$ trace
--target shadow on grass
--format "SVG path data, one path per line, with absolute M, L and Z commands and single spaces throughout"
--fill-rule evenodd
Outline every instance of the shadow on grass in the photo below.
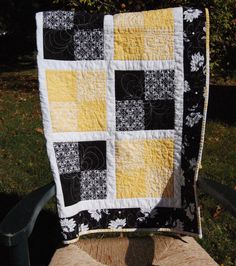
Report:
M 236 124 L 236 105 L 235 101 L 236 97 L 236 86 L 223 86 L 211 85 L 210 88 L 209 96 L 208 115 L 208 119 L 219 121 L 226 123 L 231 125 Z
M 6 64 L 0 64 L 0 73 L 9 72 L 20 72 L 22 71 L 35 69 L 37 66 L 36 61 L 27 61 L 25 62 L 18 63 Z
M 61 241 L 60 230 L 58 219 L 56 214 L 50 211 L 46 210 L 42 210 L 37 219 L 35 225 L 34 229 L 29 239 L 29 246 L 31 266 L 39 266 L 48 265 L 55 251 L 60 245 Z M 19 195 L 13 194 L 8 194 L 0 193 L 0 222 L 4 218 L 7 213 L 13 208 L 20 199 Z M 0 247 L 0 265 L 7 266 L 9 265 L 9 254 L 7 248 Z

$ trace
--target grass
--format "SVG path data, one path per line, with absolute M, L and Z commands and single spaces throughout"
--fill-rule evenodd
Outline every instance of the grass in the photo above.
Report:
M 27 193 L 33 189 L 39 187 L 48 182 L 51 178 L 51 174 L 49 169 L 49 165 L 46 154 L 44 137 L 41 131 L 42 128 L 41 115 L 37 88 L 36 71 L 24 71 L 20 73 L 9 72 L 1 74 L 0 79 L 0 105 L 1 119 L 0 124 L 1 152 L 0 163 L 3 167 L 0 170 L 0 192 L 9 193 L 16 193 L 21 196 Z
M 16 195 L 20 197 L 25 195 L 29 192 L 49 182 L 52 178 L 46 153 L 45 142 L 42 130 L 42 123 L 39 102 L 37 74 L 34 69 L 15 72 L 6 72 L 0 73 L 0 110 L 1 114 L 0 121 L 0 166 L 0 194 L 5 195 Z M 218 263 L 227 266 L 231 266 L 236 265 L 236 220 L 226 210 L 211 198 L 199 191 L 199 199 L 202 211 L 203 239 L 198 241 Z M 206 176 L 236 189 L 236 125 L 229 125 L 222 122 L 209 120 L 206 129 L 206 138 L 201 171 L 200 176 Z M 46 207 L 51 210 L 55 211 L 53 203 Z
M 203 232 L 203 239 L 199 241 L 200 243 L 219 264 L 230 266 L 236 265 L 236 219 L 226 211 L 213 199 L 199 191 L 199 200 L 202 208 L 201 208 Z M 207 177 L 236 189 L 236 126 L 231 126 L 218 122 L 208 121 L 206 129 L 206 134 L 202 165 L 202 169 L 199 176 L 207 176 Z

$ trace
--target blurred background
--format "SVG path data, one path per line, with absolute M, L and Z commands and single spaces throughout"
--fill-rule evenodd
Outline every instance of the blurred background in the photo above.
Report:
M 205 176 L 229 186 L 236 190 L 236 0 L 230 0 L 129 0 L 123 1 L 109 0 L 1 0 L 0 5 L 0 156 L 0 221 L 9 210 L 25 195 L 31 191 L 49 182 L 52 178 L 46 153 L 39 102 L 36 62 L 36 42 L 35 13 L 39 11 L 60 9 L 69 10 L 85 10 L 89 12 L 116 13 L 121 12 L 130 12 L 178 6 L 208 7 L 210 15 L 210 68 L 211 72 L 209 105 L 204 152 L 200 177 Z M 236 266 L 236 221 L 224 208 L 211 198 L 199 191 L 199 200 L 202 211 L 203 239 L 198 241 L 220 265 Z M 32 261 L 32 265 L 47 265 L 60 240 L 58 231 L 54 198 L 46 207 L 38 219 L 33 235 L 30 239 L 30 254 Z M 5 265 L 4 258 L 0 249 L 0 265 Z

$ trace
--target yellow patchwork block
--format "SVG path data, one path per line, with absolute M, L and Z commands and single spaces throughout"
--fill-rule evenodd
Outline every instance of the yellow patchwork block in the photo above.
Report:
M 136 12 L 138 13 L 132 12 L 134 13 L 122 13 L 114 15 L 114 26 L 116 29 L 119 28 L 143 28 L 144 26 L 144 17 L 143 12 Z
M 143 157 L 144 151 L 145 153 L 145 148 L 142 141 L 141 141 L 140 141 L 120 140 L 122 141 L 116 141 L 116 148 L 115 146 L 116 152 L 116 167 L 119 169 L 125 170 L 126 169 L 130 169 L 134 170 L 141 167 L 145 168 Z
M 174 58 L 174 33 L 169 31 L 154 30 L 152 31 L 148 31 L 144 33 L 144 48 L 143 59 L 146 60 L 173 60 Z
M 143 12 L 144 14 L 144 51 L 143 60 L 174 60 L 174 22 L 173 9 L 169 9 L 164 9 L 160 10 L 148 11 Z
M 173 162 L 174 148 L 174 144 L 172 139 L 165 139 L 159 140 L 151 139 L 153 140 L 149 140 L 143 141 L 144 149 L 143 157 L 146 167 L 150 169 L 173 169 Z
M 118 199 L 127 198 L 145 198 L 147 193 L 146 186 L 146 182 L 145 171 L 144 169 L 140 169 L 129 171 L 125 170 L 123 171 L 119 169 L 116 172 L 116 187 L 117 197 Z
M 53 132 L 74 132 L 78 131 L 78 122 L 77 124 L 78 116 L 78 107 L 76 103 L 60 102 L 54 102 L 50 103 L 50 112 Z
M 141 60 L 143 56 L 144 48 L 144 35 L 143 31 L 137 28 L 135 29 L 127 29 L 129 30 L 123 29 L 115 29 L 114 32 L 114 59 L 117 60 Z
M 173 197 L 173 166 L 174 144 L 173 139 L 152 139 L 150 140 L 122 140 L 116 141 L 116 173 L 117 193 L 117 197 L 120 198 L 125 194 L 127 198 L 137 198 L 141 197 L 140 195 L 145 198 L 150 197 Z M 134 189 L 129 184 L 133 182 Z M 128 191 L 122 194 L 123 189 Z M 137 182 L 139 185 L 136 191 L 136 186 Z M 135 182 L 134 176 L 136 176 L 136 180 Z
M 70 71 L 50 70 L 46 70 L 46 77 L 48 92 L 48 96 L 50 108 L 50 113 L 52 125 L 52 131 L 55 132 L 101 131 L 105 131 L 107 127 L 106 124 L 106 73 L 104 70 L 84 71 Z
M 79 71 L 78 74 L 78 99 L 81 100 L 86 100 L 105 99 L 106 97 L 106 72 L 104 71 Z
M 173 9 L 163 9 L 165 10 L 148 11 L 140 13 L 133 13 L 119 14 L 114 17 L 114 59 L 117 60 L 174 60 L 174 22 Z
M 79 112 L 78 121 L 78 125 L 79 131 L 104 131 L 107 129 L 106 120 L 106 101 L 104 100 L 96 100 L 92 101 L 79 101 L 78 104 Z
M 162 9 L 158 10 L 146 11 L 143 12 L 144 18 L 144 28 L 147 29 L 170 29 L 174 30 L 174 20 L 173 9 L 171 8 L 167 9 Z
M 49 102 L 76 102 L 77 96 L 77 72 L 75 71 L 66 71 L 50 70 L 46 70 L 46 74 L 48 93 Z
M 148 178 L 146 179 L 146 183 L 147 195 L 152 198 L 154 197 L 159 198 L 168 198 L 173 197 L 174 189 L 174 183 L 173 171 L 169 169 L 161 169 L 163 170 L 155 169 L 149 169 L 147 174 Z

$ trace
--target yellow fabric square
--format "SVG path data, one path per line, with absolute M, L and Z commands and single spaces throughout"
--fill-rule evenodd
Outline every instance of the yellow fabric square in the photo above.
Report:
M 174 33 L 170 31 L 157 30 L 153 31 L 146 31 L 144 34 L 144 50 L 143 59 L 146 60 L 173 60 L 174 58 Z
M 143 153 L 145 152 L 143 143 L 140 141 L 120 140 L 122 141 L 116 141 L 116 167 L 124 170 L 125 169 L 131 169 L 133 170 L 137 168 L 144 167 Z
M 106 97 L 106 72 L 104 71 L 79 71 L 78 74 L 78 99 L 81 100 L 86 100 L 105 99 Z
M 114 15 L 114 25 L 115 29 L 120 28 L 143 28 L 144 26 L 144 17 L 143 12 L 134 12 L 130 13 L 122 13 Z
M 116 141 L 116 173 L 117 193 L 117 197 L 122 198 L 137 197 L 173 197 L 173 167 L 174 145 L 173 139 L 153 139 L 149 140 L 122 140 Z M 134 182 L 134 188 L 133 190 L 131 182 Z M 138 183 L 138 187 L 136 189 L 136 182 Z M 122 194 L 123 190 L 128 191 Z M 136 176 L 136 181 L 135 180 L 134 176 Z
M 173 9 L 171 8 L 167 9 L 162 9 L 158 10 L 146 11 L 143 12 L 144 16 L 144 28 L 147 29 L 174 29 L 174 20 Z
M 136 169 L 138 170 L 128 171 L 116 170 L 116 186 L 117 198 L 145 198 L 147 193 L 146 194 L 146 189 L 145 170 L 143 169 Z
M 75 71 L 66 71 L 50 70 L 46 70 L 46 78 L 47 82 L 48 94 L 49 102 L 76 102 L 77 96 L 77 72 Z
M 78 125 L 79 131 L 104 131 L 107 129 L 106 120 L 106 101 L 104 100 L 95 100 L 93 101 L 78 101 L 79 114 L 78 119 Z
M 174 181 L 173 175 L 173 171 L 169 169 L 161 169 L 163 170 L 155 169 L 149 169 L 147 172 L 146 181 L 147 195 L 150 197 L 166 198 L 170 198 L 173 197 L 174 189 L 174 185 L 173 181 Z
M 144 51 L 143 60 L 174 60 L 174 22 L 173 9 L 169 9 L 164 9 L 160 10 L 148 11 L 143 12 L 144 14 Z
M 78 131 L 78 107 L 76 103 L 70 102 L 53 102 L 51 103 L 50 104 L 50 111 L 52 126 L 52 131 L 55 132 L 74 132 Z
M 144 149 L 143 158 L 146 166 L 150 169 L 171 169 L 173 168 L 173 164 L 174 146 L 173 140 L 169 139 L 164 139 L 160 140 L 152 139 L 153 140 L 149 140 L 143 141 Z
M 114 32 L 114 59 L 117 60 L 139 60 L 143 59 L 144 45 L 144 39 L 143 30 L 139 29 L 140 28 L 137 28 L 133 29 L 115 29 Z

